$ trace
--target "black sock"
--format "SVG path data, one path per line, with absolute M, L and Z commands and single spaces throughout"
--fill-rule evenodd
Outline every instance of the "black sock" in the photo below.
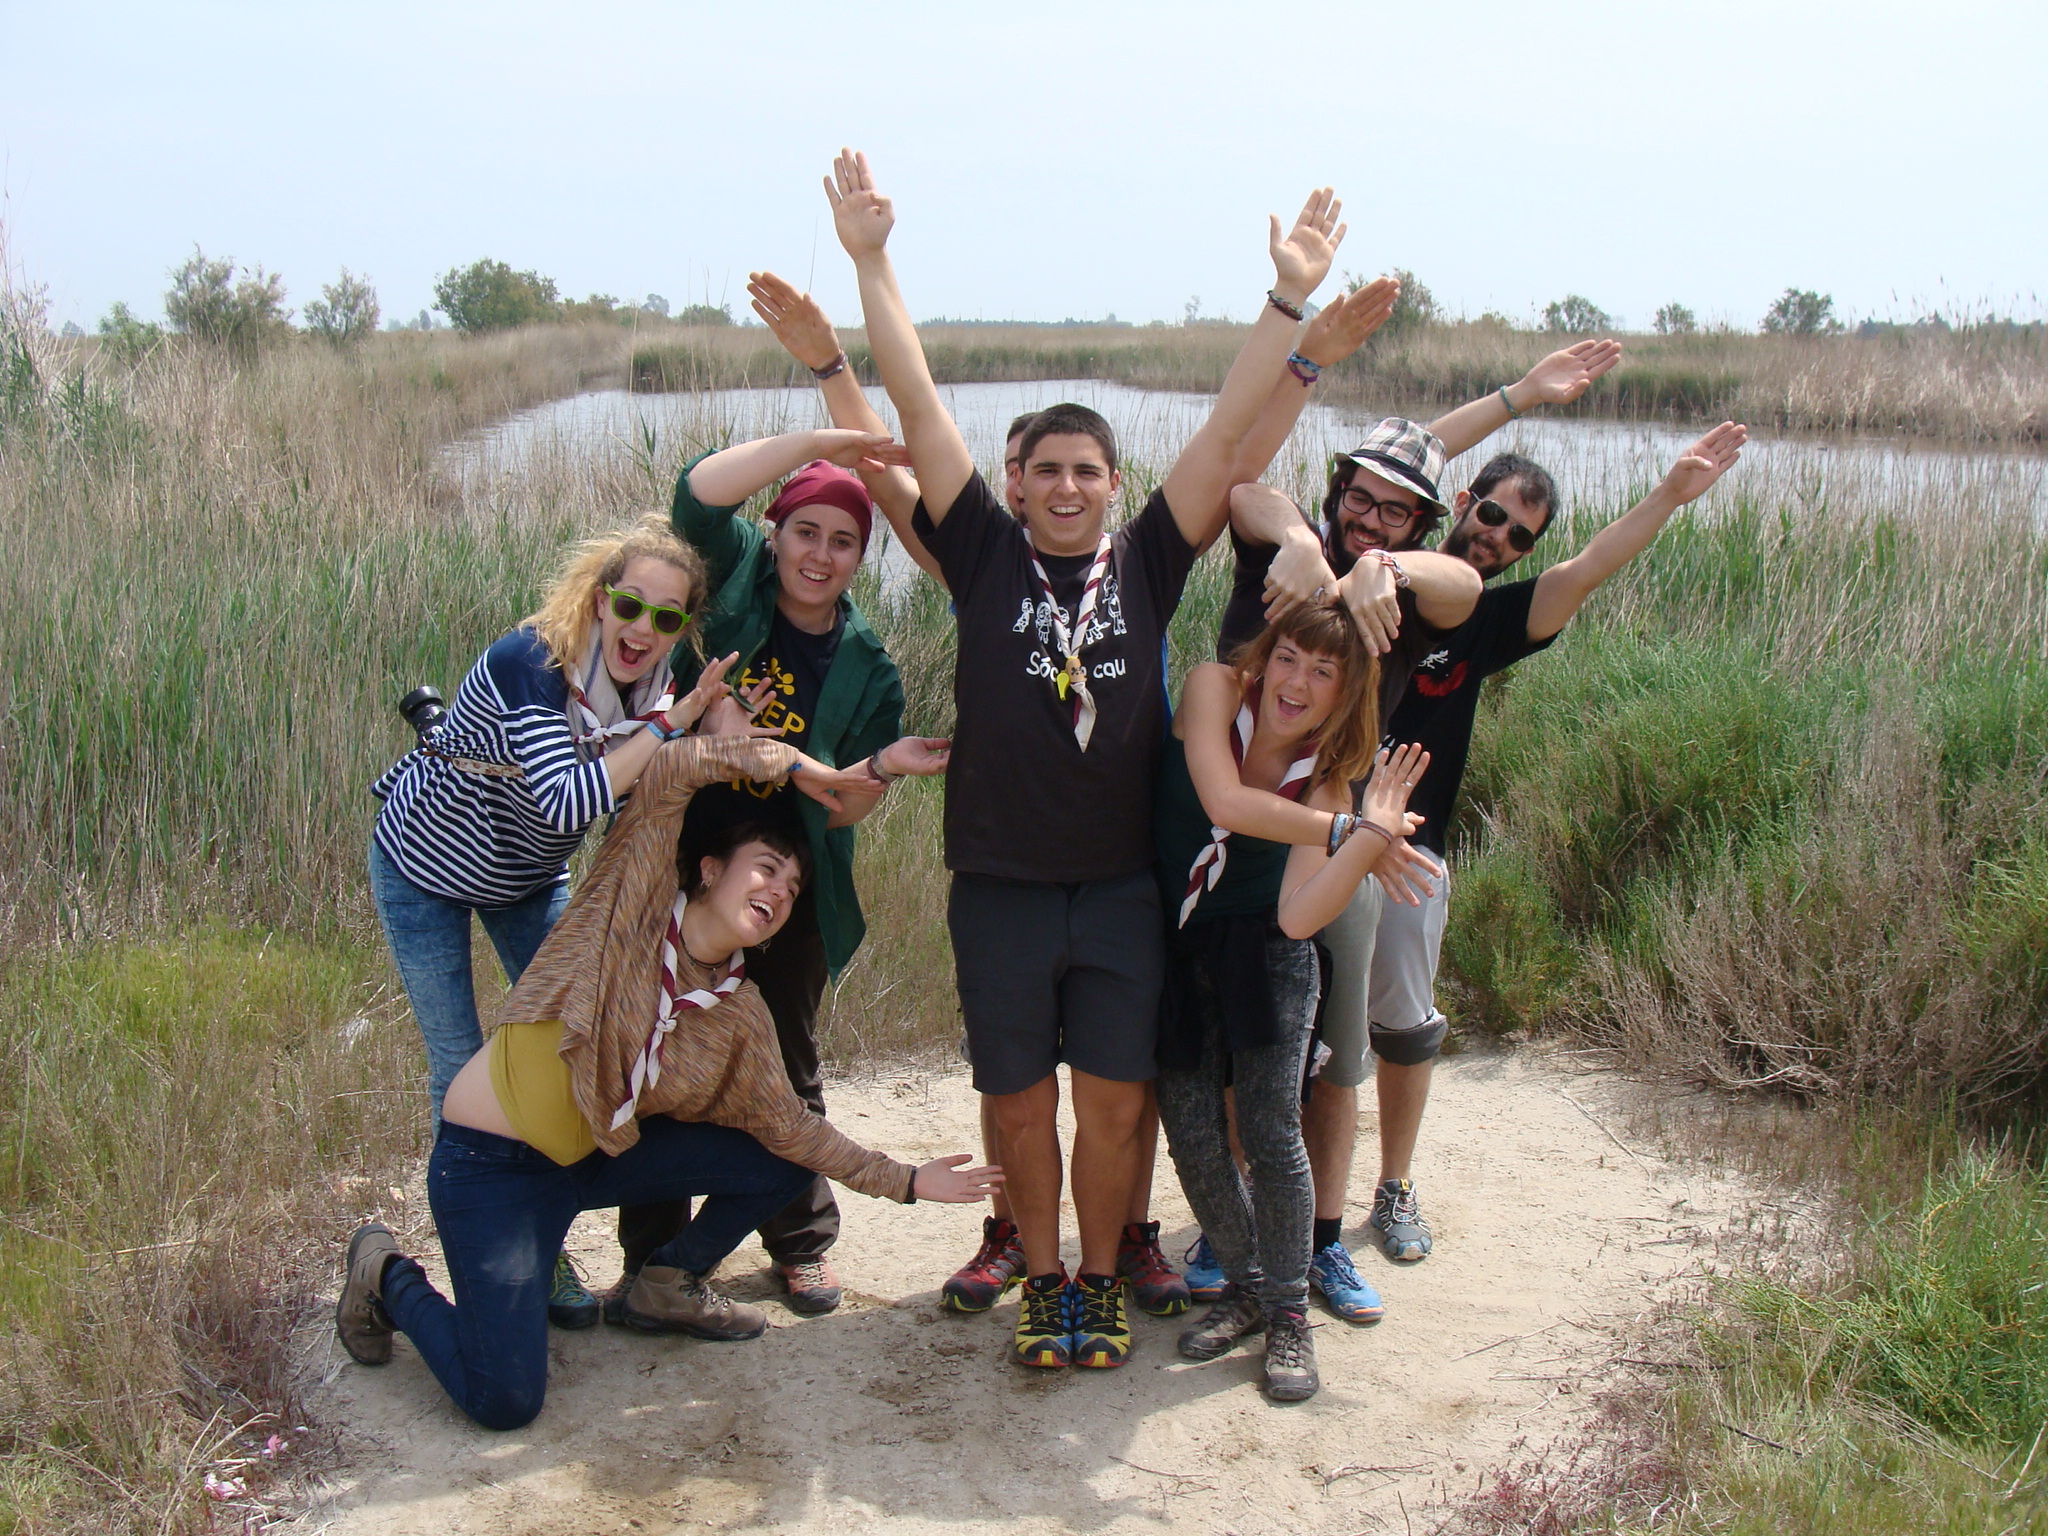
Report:
M 1341 1241 L 1341 1218 L 1318 1218 L 1313 1220 L 1312 1250 L 1318 1252 Z

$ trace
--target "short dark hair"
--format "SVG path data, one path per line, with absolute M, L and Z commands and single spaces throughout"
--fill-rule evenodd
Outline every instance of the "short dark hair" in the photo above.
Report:
M 1350 485 L 1360 466 L 1348 456 L 1340 455 L 1334 461 L 1322 506 L 1322 517 L 1326 528 L 1334 530 L 1339 506 L 1343 493 Z M 1440 507 L 1424 498 L 1420 491 L 1389 475 L 1389 481 L 1414 495 L 1419 505 L 1410 522 L 1416 531 L 1410 547 L 1418 547 L 1436 532 L 1443 515 Z
M 1102 449 L 1112 473 L 1118 468 L 1118 454 L 1114 431 L 1104 417 L 1088 407 L 1069 402 L 1057 404 L 1035 414 L 1027 425 L 1020 447 L 1020 459 L 1028 461 L 1031 454 L 1045 437 L 1053 435 L 1085 435 L 1095 440 Z
M 1475 499 L 1484 498 L 1505 483 L 1512 481 L 1523 500 L 1543 510 L 1544 520 L 1539 532 L 1545 531 L 1555 514 L 1557 502 L 1557 489 L 1551 474 L 1529 459 L 1514 452 L 1501 452 L 1490 459 L 1470 483 L 1469 492 Z
M 1010 424 L 1005 434 L 1006 444 L 1023 436 L 1041 413 L 1034 411 L 1019 415 Z
M 811 853 L 807 840 L 780 823 L 759 817 L 746 817 L 712 826 L 708 831 L 698 832 L 687 825 L 678 842 L 678 871 L 681 888 L 689 895 L 701 894 L 704 888 L 701 876 L 701 860 L 709 857 L 726 864 L 736 850 L 752 842 L 761 842 L 779 854 L 799 862 L 801 884 L 808 884 L 811 873 Z

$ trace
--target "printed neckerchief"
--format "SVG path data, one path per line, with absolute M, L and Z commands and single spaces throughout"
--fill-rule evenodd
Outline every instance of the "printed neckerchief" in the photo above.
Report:
M 1179 912 L 1177 928 L 1184 927 L 1202 895 L 1220 881 L 1227 859 L 1227 843 L 1231 834 L 1227 829 L 1211 824 L 1211 840 L 1199 852 L 1190 868 L 1186 893 Z M 1247 690 L 1232 725 L 1231 745 L 1235 762 L 1242 768 L 1254 730 L 1261 685 L 1256 680 Z M 1288 766 L 1275 792 L 1287 799 L 1299 800 L 1313 769 L 1318 748 L 1314 737 L 1304 744 L 1305 753 Z
M 635 1117 L 643 1090 L 659 1082 L 664 1044 L 685 1009 L 711 1009 L 730 995 L 744 979 L 744 963 L 736 959 L 730 974 L 713 987 L 681 991 L 678 976 L 678 952 L 683 948 L 680 925 L 687 898 L 678 893 L 661 950 L 661 990 L 654 1029 L 630 1074 L 631 1095 L 616 1109 L 609 1126 L 614 1131 Z
M 1110 564 L 1112 541 L 1106 533 L 1101 536 L 1093 564 L 1087 573 L 1072 635 L 1060 619 L 1060 608 L 1035 548 L 1031 551 L 1031 564 L 1049 612 L 1054 641 L 1062 657 L 1062 668 L 1053 679 L 1059 696 L 1063 701 L 1071 690 L 1074 700 L 1074 733 L 1083 753 L 1088 749 L 1097 713 L 1096 705 L 1088 688 L 1080 653 L 1087 643 L 1099 591 Z
M 635 684 L 623 700 L 603 663 L 601 625 L 593 638 L 580 675 L 568 678 L 569 699 L 564 711 L 579 758 L 585 761 L 603 756 L 613 738 L 639 731 L 647 721 L 671 708 L 674 702 L 670 663 L 666 655 L 646 677 Z

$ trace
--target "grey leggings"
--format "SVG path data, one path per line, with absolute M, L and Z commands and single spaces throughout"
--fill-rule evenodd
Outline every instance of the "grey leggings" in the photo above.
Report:
M 1160 1117 L 1184 1192 L 1228 1280 L 1255 1292 L 1265 1307 L 1300 1304 L 1306 1299 L 1314 1204 L 1312 1177 L 1300 1125 L 1303 1075 L 1319 992 L 1319 974 L 1312 942 L 1286 939 L 1275 929 L 1266 944 L 1267 971 L 1280 1038 L 1268 1047 L 1227 1053 L 1211 951 L 1170 955 L 1169 963 L 1192 967 L 1191 1001 L 1201 1010 L 1202 1055 L 1192 1071 L 1161 1071 L 1156 1084 Z M 1226 1060 L 1235 1095 L 1237 1127 L 1252 1181 L 1248 1191 L 1231 1155 L 1225 1106 Z

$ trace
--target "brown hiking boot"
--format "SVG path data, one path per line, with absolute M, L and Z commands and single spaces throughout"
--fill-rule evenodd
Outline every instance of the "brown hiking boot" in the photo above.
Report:
M 389 1229 L 380 1223 L 368 1223 L 354 1232 L 348 1248 L 344 1285 L 336 1306 L 336 1329 L 341 1343 L 353 1360 L 366 1365 L 382 1365 L 391 1360 L 394 1328 L 382 1303 L 379 1289 L 386 1262 L 401 1254 Z
M 625 1270 L 615 1282 L 598 1296 L 603 1323 L 612 1326 L 627 1326 L 626 1302 L 638 1278 L 639 1270 Z
M 788 1293 L 788 1305 L 792 1311 L 802 1315 L 819 1315 L 831 1312 L 841 1304 L 843 1291 L 827 1260 L 820 1258 L 773 1263 L 773 1271 Z
M 649 1263 L 642 1269 L 626 1300 L 624 1311 L 627 1325 L 644 1331 L 681 1333 L 713 1341 L 740 1341 L 756 1338 L 766 1331 L 769 1319 L 761 1309 L 736 1301 L 712 1289 L 701 1276 L 676 1268 Z

